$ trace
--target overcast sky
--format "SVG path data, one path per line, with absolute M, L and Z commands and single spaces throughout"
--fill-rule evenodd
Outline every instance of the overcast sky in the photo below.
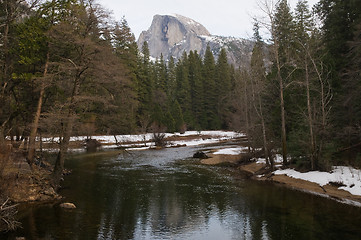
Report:
M 99 3 L 113 12 L 115 19 L 120 20 L 124 15 L 137 39 L 142 30 L 147 30 L 150 26 L 154 15 L 161 14 L 161 15 L 175 13 L 191 18 L 205 26 L 212 35 L 230 36 L 248 38 L 252 37 L 252 17 L 257 16 L 261 14 L 257 5 L 258 0 L 98 0 Z M 298 0 L 289 0 L 292 10 L 294 8 Z M 318 0 L 308 0 L 310 6 L 318 2 Z

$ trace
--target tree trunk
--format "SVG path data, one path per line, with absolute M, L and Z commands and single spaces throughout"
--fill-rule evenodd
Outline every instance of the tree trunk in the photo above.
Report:
M 75 97 L 79 94 L 80 84 L 80 76 L 82 71 L 79 73 L 78 71 L 77 73 L 74 80 L 73 90 L 69 104 L 69 109 L 67 118 L 65 123 L 64 126 L 63 132 L 60 144 L 60 148 L 55 164 L 53 172 L 53 185 L 56 189 L 59 186 L 62 176 L 64 168 L 64 165 L 66 154 L 68 150 L 69 145 L 73 127 L 75 119 L 75 110 L 74 112 Z
M 74 116 L 72 112 L 73 111 L 69 111 L 64 130 L 63 131 L 63 135 L 61 139 L 60 145 L 60 149 L 56 160 L 53 172 L 53 185 L 56 189 L 59 186 L 62 176 L 64 168 L 65 157 L 69 147 L 70 139 L 74 122 Z
M 4 146 L 5 146 L 5 138 L 4 127 L 2 126 L 0 126 L 0 148 Z
M 29 149 L 27 159 L 30 166 L 32 167 L 34 161 L 35 149 L 36 151 L 35 143 L 37 132 L 37 131 L 39 124 L 39 119 L 40 119 L 43 100 L 45 90 L 44 78 L 41 85 L 41 86 L 39 98 L 37 108 L 37 110 L 35 114 L 34 120 L 29 138 Z M 48 50 L 47 54 L 45 66 L 43 74 L 43 77 L 45 78 L 47 74 L 50 54 Z
M 3 65 L 3 82 L 1 83 L 2 85 L 1 96 L 4 100 L 5 94 L 5 90 L 7 86 L 7 80 L 8 70 L 9 60 L 8 51 L 9 53 L 8 45 L 9 39 L 8 41 L 10 18 L 10 16 L 8 16 L 4 27 L 3 40 L 3 47 L 2 45 L 4 58 Z M 7 8 L 7 6 L 4 7 Z
M 244 92 L 244 105 L 245 113 L 246 129 L 246 133 L 248 140 L 248 151 L 250 154 L 251 150 L 251 138 L 249 128 L 249 115 L 248 108 L 249 110 L 248 102 L 247 85 L 245 81 Z
M 262 129 L 263 139 L 263 145 L 265 154 L 266 162 L 266 163 L 270 165 L 272 170 L 274 169 L 274 161 L 272 156 L 268 148 L 268 144 L 267 140 L 266 129 L 264 119 L 262 115 L 261 120 Z
M 287 165 L 287 146 L 286 127 L 285 112 L 284 93 L 283 79 L 281 75 L 281 69 L 279 61 L 278 52 L 277 50 L 276 63 L 277 61 L 277 72 L 279 83 L 280 91 L 280 95 L 281 115 L 281 121 L 282 127 L 281 131 L 282 151 L 283 161 L 283 165 Z
M 253 106 L 255 110 L 261 121 L 262 133 L 263 145 L 266 162 L 266 164 L 271 166 L 272 170 L 273 168 L 273 161 L 272 156 L 270 156 L 268 149 L 265 121 L 264 122 L 263 107 L 261 96 L 262 87 L 260 85 L 261 80 L 254 76 L 251 78 L 252 98 Z M 257 97 L 256 94 L 255 85 L 258 86 L 257 89 Z M 257 79 L 255 84 L 253 84 L 253 79 Z
M 323 150 L 324 132 L 326 128 L 327 122 L 327 115 L 329 114 L 329 110 L 326 110 L 326 109 L 332 98 L 332 93 L 330 87 L 328 83 L 328 91 L 325 92 L 325 85 L 324 81 L 322 77 L 322 73 L 319 70 L 316 63 L 314 58 L 311 55 L 309 51 L 308 52 L 308 56 L 311 61 L 315 71 L 316 71 L 317 75 L 320 85 L 320 95 L 322 120 L 320 133 L 320 139 L 318 142 L 318 150 L 317 148 L 318 154 L 317 159 L 320 159 Z M 322 67 L 322 63 L 321 61 L 321 65 Z
M 305 76 L 306 82 L 307 100 L 308 119 L 308 120 L 310 135 L 310 140 L 311 158 L 311 169 L 314 170 L 315 168 L 315 146 L 313 130 L 313 122 L 311 105 L 310 92 L 310 88 L 309 75 L 307 61 L 307 56 L 306 54 L 305 61 L 305 72 L 306 70 Z
M 266 162 L 269 166 L 270 164 L 272 171 L 274 167 L 274 162 L 272 156 L 269 151 L 268 147 L 268 143 L 267 138 L 266 129 L 263 112 L 263 106 L 262 102 L 261 97 L 259 94 L 258 96 L 259 110 L 259 114 L 261 121 L 262 130 L 263 140 L 263 145 L 266 161 Z
M 0 78 L 1 95 L 0 96 L 0 108 L 3 108 L 6 101 L 5 93 L 8 82 L 8 75 L 9 56 L 8 53 L 9 52 L 8 45 L 10 18 L 10 14 L 7 10 L 7 17 L 5 21 L 4 31 L 3 34 L 3 44 L 2 48 L 3 54 L 4 60 L 3 58 L 2 74 L 2 78 Z M 0 128 L 0 146 L 4 146 L 5 144 L 5 126 L 8 120 L 2 122 Z M 8 7 L 8 3 L 9 2 L 5 1 L 5 9 L 9 8 Z M 0 115 L 4 112 L 0 110 Z

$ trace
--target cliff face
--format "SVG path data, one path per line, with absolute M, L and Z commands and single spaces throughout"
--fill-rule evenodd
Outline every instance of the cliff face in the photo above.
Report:
M 212 36 L 204 26 L 197 22 L 189 18 L 178 15 L 155 15 L 150 27 L 147 31 L 143 31 L 140 35 L 137 42 L 140 50 L 146 40 L 148 43 L 151 57 L 156 58 L 163 54 L 164 59 L 168 59 L 172 55 L 175 59 L 179 59 L 182 55 L 184 51 L 188 53 L 192 50 L 198 52 L 202 57 L 204 54 L 208 43 L 216 57 L 222 48 L 226 49 L 229 60 L 229 62 L 235 65 L 236 67 L 249 64 L 251 54 L 253 46 L 253 42 L 249 40 L 229 37 Z

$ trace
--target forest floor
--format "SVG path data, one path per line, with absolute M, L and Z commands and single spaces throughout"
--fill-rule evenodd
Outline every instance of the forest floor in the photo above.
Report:
M 1 172 L 0 176 L 1 182 L 0 187 L 2 195 L 9 199 L 14 203 L 27 202 L 44 202 L 62 199 L 55 191 L 51 184 L 51 179 L 52 167 L 48 164 L 41 166 L 34 165 L 32 170 L 25 159 L 25 153 L 19 150 L 11 153 L 7 161 L 1 161 Z

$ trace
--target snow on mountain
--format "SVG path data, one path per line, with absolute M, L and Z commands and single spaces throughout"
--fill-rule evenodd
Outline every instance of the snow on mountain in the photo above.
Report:
M 178 59 L 182 56 L 183 52 L 196 51 L 203 57 L 207 46 L 209 45 L 213 53 L 217 57 L 221 49 L 225 48 L 227 52 L 229 62 L 237 67 L 247 65 L 249 64 L 254 43 L 250 40 L 232 37 L 227 37 L 211 35 L 207 29 L 201 24 L 192 19 L 176 14 L 170 14 L 166 15 L 155 15 L 149 29 L 141 33 L 138 39 L 138 46 L 140 50 L 145 41 L 148 43 L 150 54 L 153 58 L 159 58 L 162 53 L 165 60 L 168 59 L 172 56 L 176 59 Z

